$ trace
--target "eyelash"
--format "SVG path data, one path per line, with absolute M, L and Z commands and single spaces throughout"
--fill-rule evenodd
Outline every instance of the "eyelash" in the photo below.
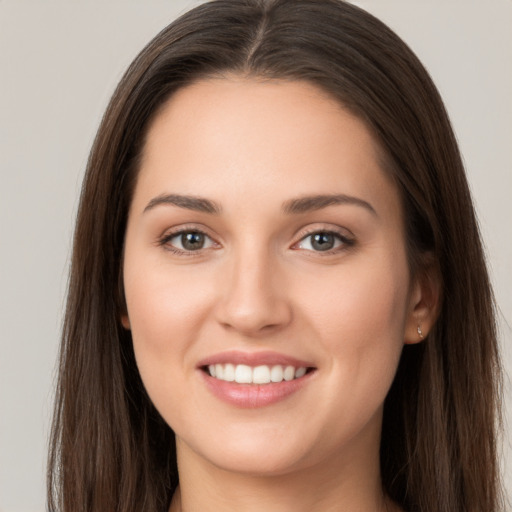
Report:
M 164 235 L 158 241 L 158 245 L 171 252 L 178 255 L 190 257 L 197 256 L 203 253 L 204 250 L 210 249 L 210 247 L 205 248 L 201 248 L 197 250 L 182 250 L 170 244 L 170 241 L 186 234 L 196 234 L 204 236 L 207 239 L 214 245 L 218 245 L 206 232 L 195 227 L 187 228 L 186 227 Z
M 354 239 L 342 234 L 336 230 L 328 229 L 315 229 L 302 234 L 298 242 L 293 244 L 292 249 L 301 250 L 298 246 L 306 240 L 316 235 L 324 235 L 333 236 L 339 243 L 339 245 L 325 251 L 308 249 L 302 249 L 315 254 L 328 256 L 344 251 L 354 246 L 356 242 Z M 180 249 L 170 244 L 170 241 L 186 234 L 196 234 L 201 235 L 208 239 L 212 246 L 219 245 L 204 230 L 192 227 L 190 228 L 184 228 L 167 234 L 161 237 L 158 241 L 158 245 L 175 254 L 188 257 L 201 255 L 206 250 L 213 248 L 211 247 L 202 248 L 195 250 L 186 250 Z
M 307 251 L 319 256 L 327 256 L 336 254 L 347 250 L 354 246 L 356 242 L 355 239 L 343 234 L 338 231 L 331 229 L 313 229 L 302 234 L 300 240 L 293 245 L 293 248 L 297 247 L 297 251 L 302 249 L 297 246 L 309 238 L 311 239 L 314 235 L 326 235 L 333 236 L 339 243 L 339 245 L 325 251 L 305 249 Z

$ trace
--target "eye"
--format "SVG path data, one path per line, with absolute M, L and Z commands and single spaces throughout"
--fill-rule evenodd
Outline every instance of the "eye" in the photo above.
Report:
M 296 247 L 300 249 L 318 252 L 325 252 L 335 250 L 344 247 L 353 245 L 354 241 L 338 233 L 330 231 L 317 231 L 302 238 L 296 246 Z
M 184 253 L 193 252 L 212 247 L 215 245 L 214 241 L 206 234 L 200 231 L 192 230 L 182 231 L 165 236 L 159 243 L 164 246 L 177 253 Z

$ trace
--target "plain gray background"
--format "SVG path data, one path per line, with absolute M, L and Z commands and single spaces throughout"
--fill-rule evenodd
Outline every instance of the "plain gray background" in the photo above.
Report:
M 92 139 L 112 90 L 130 61 L 149 39 L 180 13 L 200 1 L 187 0 L 147 1 L 0 0 L 0 512 L 32 512 L 44 510 L 44 486 L 45 458 L 56 357 L 64 300 L 73 223 L 81 180 Z M 512 199 L 512 2 L 508 0 L 362 0 L 358 3 L 390 25 L 416 52 L 434 78 L 444 98 L 461 145 L 488 254 L 498 304 L 506 369 L 512 370 Z M 507 488 L 512 494 L 512 456 L 509 427 L 504 444 L 504 471 Z M 505 400 L 511 411 L 512 395 L 508 378 Z

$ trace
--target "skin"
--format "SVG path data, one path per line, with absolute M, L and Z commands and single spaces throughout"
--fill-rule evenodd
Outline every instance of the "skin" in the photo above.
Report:
M 266 81 L 234 77 L 201 81 L 176 92 L 150 125 L 129 217 L 125 243 L 124 276 L 127 311 L 121 322 L 132 331 L 135 354 L 141 377 L 154 404 L 176 434 L 180 484 L 170 509 L 174 511 L 290 511 L 364 511 L 395 510 L 384 498 L 380 482 L 379 448 L 383 403 L 394 376 L 404 343 L 420 342 L 417 327 L 427 334 L 432 322 L 433 308 L 427 305 L 427 281 L 410 276 L 405 247 L 403 213 L 397 188 L 379 166 L 379 148 L 363 123 L 314 86 L 300 82 Z M 198 361 L 228 349 L 252 353 L 269 350 L 311 362 L 316 371 L 299 391 L 276 403 L 254 409 L 240 408 L 217 399 L 206 387 L 197 367 Z M 298 197 L 339 193 L 366 202 L 370 207 L 355 203 L 335 204 L 298 213 L 283 211 L 283 205 Z M 214 201 L 221 211 L 215 214 L 170 204 L 147 205 L 164 194 L 190 195 Z M 179 232 L 198 230 L 207 234 L 203 249 L 183 251 Z M 311 232 L 335 232 L 336 246 L 330 251 L 318 251 L 311 244 Z

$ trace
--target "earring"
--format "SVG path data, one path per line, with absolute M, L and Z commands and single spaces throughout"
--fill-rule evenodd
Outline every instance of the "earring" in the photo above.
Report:
M 424 338 L 424 334 L 423 336 L 422 330 L 420 325 L 418 325 L 417 330 L 418 334 L 420 339 L 423 340 Z

